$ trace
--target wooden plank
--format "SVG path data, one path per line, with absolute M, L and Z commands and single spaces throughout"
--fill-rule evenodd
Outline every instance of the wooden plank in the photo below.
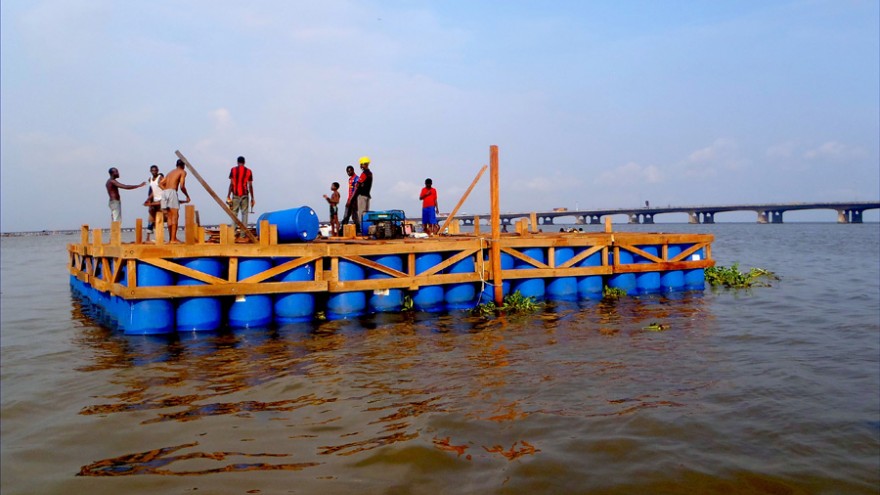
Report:
M 250 232 L 248 226 L 244 224 L 219 196 L 215 192 L 201 176 L 195 168 L 180 151 L 175 151 L 175 153 L 184 163 L 187 168 L 217 203 L 221 208 L 247 236 L 254 243 L 258 242 L 256 236 Z
M 143 220 L 137 217 L 135 225 L 135 244 L 143 244 Z
M 531 212 L 530 214 L 531 232 L 536 234 L 539 230 L 536 212 Z
M 499 162 L 498 157 L 498 145 L 490 145 L 490 193 L 491 227 L 491 237 L 492 241 L 490 258 L 492 261 L 492 268 L 494 291 L 494 302 L 498 305 L 503 304 L 503 276 L 501 266 L 501 254 L 499 241 L 501 237 L 500 224 Z
M 260 234 L 259 238 L 259 242 L 261 246 L 266 246 L 270 245 L 270 238 L 271 238 L 269 226 L 269 221 L 266 219 L 264 219 L 260 221 L 259 230 Z
M 81 226 L 81 244 L 84 245 L 88 245 L 89 243 L 89 226 L 85 224 Z
M 365 257 L 354 255 L 356 256 L 341 256 L 340 259 L 345 259 L 352 262 L 372 269 L 396 278 L 409 277 L 406 273 L 387 267 Z
M 653 262 L 659 262 L 663 261 L 660 257 L 650 254 L 634 245 L 630 245 L 626 244 L 616 243 L 616 245 L 625 250 L 634 254 L 645 258 Z
M 161 245 L 165 244 L 165 229 L 164 212 L 160 210 L 156 213 L 154 228 L 154 239 L 156 245 Z
M 92 231 L 93 246 L 99 246 L 103 244 L 102 234 L 102 230 L 99 228 L 97 228 Z
M 195 243 L 197 225 L 195 219 L 195 206 L 190 204 L 185 206 L 185 224 L 184 243 L 190 245 Z
M 514 249 L 510 248 L 502 248 L 503 252 L 508 254 L 513 257 L 518 259 L 538 268 L 551 268 L 550 266 L 533 258 L 529 257 L 518 251 Z
M 247 295 L 276 294 L 311 292 L 324 292 L 328 290 L 327 282 L 305 281 L 279 282 L 268 283 L 208 285 L 170 286 L 156 286 L 131 288 L 120 285 L 113 287 L 114 293 L 126 299 L 148 299 L 194 297 L 234 296 Z
M 137 271 L 136 269 L 137 263 L 134 259 L 126 260 L 127 266 L 126 274 L 127 278 L 127 285 L 132 288 L 137 288 Z
M 224 284 L 230 283 L 228 281 L 181 265 L 161 258 L 141 259 L 141 262 L 155 266 L 177 274 L 192 278 L 206 283 L 211 285 Z
M 238 258 L 229 258 L 228 265 L 228 280 L 231 282 L 237 282 L 238 272 Z
M 255 274 L 240 281 L 239 283 L 258 283 L 304 265 L 320 259 L 318 256 L 312 256 L 295 259 L 276 266 L 260 273 Z
M 121 222 L 117 221 L 111 223 L 110 240 L 110 245 L 117 245 L 121 244 Z
M 558 267 L 560 268 L 569 268 L 598 252 L 607 246 L 600 245 L 596 245 L 598 246 L 593 246 L 577 254 Z
M 443 224 L 440 228 L 439 232 L 443 232 L 454 218 L 456 214 L 467 198 L 481 177 L 488 167 L 485 165 L 483 165 L 470 185 L 460 199 L 452 211 L 447 217 Z

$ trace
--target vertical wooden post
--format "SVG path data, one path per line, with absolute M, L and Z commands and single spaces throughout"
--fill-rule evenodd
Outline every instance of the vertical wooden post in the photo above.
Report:
M 87 225 L 82 225 L 81 228 L 81 244 L 85 246 L 89 244 L 89 226 Z
M 268 246 L 270 243 L 271 235 L 270 231 L 269 222 L 267 219 L 262 219 L 264 220 L 260 221 L 259 228 L 260 233 L 259 238 L 259 244 L 262 246 Z
M 111 223 L 110 244 L 114 246 L 119 246 L 121 243 L 121 222 L 117 221 Z
M 269 244 L 272 245 L 278 245 L 278 225 L 272 223 L 269 227 L 270 236 L 269 239 Z
M 143 244 L 143 220 L 137 217 L 135 227 L 135 244 Z
M 607 233 L 611 233 L 612 231 L 612 220 L 610 216 L 606 216 L 605 219 L 605 232 Z
M 100 229 L 93 229 L 92 234 L 93 245 L 98 246 L 102 245 L 103 244 L 102 235 L 102 230 Z
M 490 193 L 492 241 L 491 252 L 491 261 L 493 277 L 494 291 L 494 300 L 495 304 L 500 306 L 503 302 L 503 277 L 501 269 L 500 230 L 500 223 L 499 172 L 498 145 L 490 145 Z
M 539 229 L 537 219 L 536 212 L 532 212 L 530 215 L 531 229 L 530 229 L 532 233 L 537 233 Z
M 205 227 L 199 226 L 197 228 L 197 241 L 195 241 L 199 244 L 204 244 L 206 239 L 206 231 Z
M 165 227 L 164 218 L 164 212 L 160 210 L 157 212 L 155 222 L 154 228 L 155 238 L 155 244 L 158 245 L 164 244 Z
M 480 234 L 480 227 L 479 216 L 474 216 L 474 226 L 473 231 L 474 235 L 478 237 Z
M 195 209 L 194 205 L 185 205 L 185 244 L 194 244 L 195 242 L 196 231 L 195 214 Z

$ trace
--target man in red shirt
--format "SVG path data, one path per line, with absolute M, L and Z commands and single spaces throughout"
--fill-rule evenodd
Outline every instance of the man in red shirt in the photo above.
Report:
M 249 205 L 252 210 L 255 204 L 253 185 L 253 175 L 251 170 L 245 166 L 245 157 L 239 156 L 237 160 L 237 166 L 232 168 L 229 175 L 230 183 L 228 191 L 227 200 L 233 213 L 240 214 L 242 223 L 248 227 L 248 221 Z M 236 227 L 239 237 L 245 238 L 247 234 Z M 247 204 L 250 197 L 250 205 Z
M 428 178 L 425 181 L 425 187 L 421 190 L 420 197 L 422 201 L 422 221 L 424 232 L 430 235 L 437 235 L 439 232 L 439 226 L 435 215 L 440 212 L 437 199 L 437 193 L 436 189 L 432 187 L 432 179 Z
M 358 215 L 358 208 L 356 196 L 354 194 L 357 188 L 359 177 L 355 174 L 353 166 L 346 166 L 346 172 L 348 176 L 348 196 L 345 206 L 344 215 L 340 225 L 344 225 L 348 223 L 350 218 L 352 220 L 356 228 L 356 232 L 360 233 L 360 225 Z

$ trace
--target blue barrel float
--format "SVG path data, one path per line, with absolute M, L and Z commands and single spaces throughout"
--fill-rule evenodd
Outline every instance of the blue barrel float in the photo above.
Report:
M 578 298 L 578 283 L 576 277 L 559 277 L 550 279 L 546 287 L 548 296 L 553 300 L 576 301 Z M 574 257 L 574 249 L 570 247 L 557 247 L 554 253 L 555 265 L 557 267 Z
M 272 306 L 272 297 L 264 294 L 237 295 L 229 310 L 229 325 L 234 328 L 264 327 L 270 323 L 273 317 Z M 256 274 L 261 273 L 271 268 L 271 260 L 264 258 L 249 258 L 239 260 L 237 280 L 240 281 Z
M 274 316 L 276 323 L 282 324 L 295 323 L 309 321 L 313 318 L 315 303 L 315 297 L 313 293 L 307 292 L 280 294 L 275 296 L 274 305 Z M 284 282 L 309 281 L 314 280 L 315 276 L 314 263 L 307 263 L 279 275 L 275 277 L 275 281 Z M 294 258 L 277 258 L 273 261 L 276 267 L 292 260 Z
M 402 309 L 404 296 L 402 289 L 386 289 L 382 290 L 374 290 L 369 299 L 369 306 L 371 310 L 378 312 L 395 312 Z M 399 271 L 403 271 L 403 257 L 396 255 L 385 255 L 371 259 L 381 265 Z M 390 275 L 371 269 L 367 277 L 369 279 L 383 279 L 392 278 Z
M 419 310 L 429 312 L 441 311 L 444 307 L 444 289 L 442 285 L 428 285 L 419 287 L 413 296 L 413 305 Z M 421 253 L 416 255 L 415 264 L 416 273 L 420 274 L 441 263 L 443 256 L 439 253 L 434 252 L 432 253 Z
M 327 301 L 327 308 L 326 315 L 328 319 L 338 319 L 354 317 L 362 315 L 365 311 L 366 307 L 366 294 L 362 291 L 353 291 L 349 292 L 339 292 L 330 294 Z M 362 266 L 351 261 L 340 259 L 338 263 L 338 276 L 340 282 L 359 280 L 364 280 L 364 271 Z
M 480 304 L 485 304 L 490 302 L 494 302 L 494 291 L 493 280 L 487 280 L 481 294 Z M 500 258 L 501 271 L 513 269 L 514 265 L 514 259 L 510 254 L 502 252 Z M 503 278 L 502 283 L 502 297 L 505 297 L 510 294 L 511 282 Z M 484 259 L 484 263 L 490 264 L 489 253 L 487 250 Z
M 620 273 L 609 276 L 608 281 L 608 285 L 613 288 L 624 289 L 628 295 L 637 295 L 636 273 Z M 634 260 L 632 253 L 623 249 L 619 249 L 620 264 L 632 264 Z M 612 249 L 609 253 L 609 264 L 613 265 L 613 260 L 614 254 Z
M 660 281 L 661 289 L 666 292 L 683 290 L 685 285 L 684 278 L 684 272 L 681 270 L 670 270 L 662 273 Z M 682 251 L 681 245 L 675 244 L 670 244 L 667 248 L 667 259 L 670 260 L 679 255 Z
M 659 293 L 661 289 L 661 273 L 656 272 L 644 272 L 636 274 L 636 289 L 638 294 L 650 294 Z M 648 245 L 646 246 L 637 246 L 646 253 L 655 256 L 659 256 L 659 250 L 657 245 Z M 649 259 L 642 256 L 637 255 L 633 257 L 636 264 L 650 264 L 654 262 Z
M 220 299 L 216 297 L 190 297 L 181 299 L 176 308 L 176 325 L 178 331 L 211 331 L 219 328 L 222 321 L 222 311 Z M 220 261 L 214 258 L 192 258 L 179 261 L 182 266 L 216 277 L 221 277 L 223 273 L 223 267 Z M 180 275 L 178 279 L 177 286 L 205 285 L 205 283 L 190 277 Z
M 546 286 L 544 278 L 528 278 L 526 279 L 518 279 L 514 280 L 511 287 L 514 292 L 519 291 L 523 297 L 532 297 L 539 301 L 544 299 L 546 292 Z M 523 248 L 520 253 L 542 263 L 546 261 L 543 248 L 539 247 Z M 513 269 L 535 269 L 535 266 L 517 258 L 514 261 Z
M 127 300 L 120 306 L 119 323 L 125 333 L 138 335 L 172 333 L 175 328 L 173 303 L 167 299 L 144 299 L 140 300 Z M 136 270 L 138 287 L 163 286 L 169 286 L 174 285 L 172 273 L 144 262 L 138 261 Z
M 589 276 L 577 277 L 578 295 L 580 299 L 602 299 L 604 286 L 601 275 L 591 275 Z M 578 267 L 597 267 L 602 265 L 602 251 L 600 250 L 586 257 L 577 264 Z
M 451 284 L 446 287 L 444 297 L 447 308 L 452 310 L 473 308 L 475 304 L 476 290 L 475 283 L 463 283 Z M 474 256 L 468 256 L 448 267 L 446 273 L 474 273 L 475 269 Z
M 259 216 L 257 223 L 257 231 L 258 235 L 263 235 L 260 231 L 260 225 L 263 220 L 268 220 L 271 225 L 276 225 L 278 233 L 278 243 L 305 242 L 313 240 L 317 237 L 319 230 L 319 223 L 318 218 L 313 209 L 307 206 L 265 213 Z
M 703 290 L 705 287 L 705 273 L 703 268 L 696 269 L 684 270 L 684 277 L 685 289 L 690 290 Z M 704 249 L 700 249 L 690 255 L 689 260 L 692 261 L 699 261 L 705 259 Z

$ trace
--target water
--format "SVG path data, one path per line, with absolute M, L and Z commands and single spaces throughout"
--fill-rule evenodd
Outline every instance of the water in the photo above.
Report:
M 771 287 L 623 299 L 617 302 L 553 306 L 536 315 L 485 320 L 462 313 L 382 315 L 355 320 L 296 325 L 276 329 L 166 338 L 127 337 L 96 326 L 69 291 L 65 245 L 79 236 L 2 238 L 2 360 L 2 447 L 0 489 L 4 495 L 91 493 L 601 493 L 774 493 L 817 494 L 878 493 L 880 480 L 880 228 L 877 224 L 845 225 L 813 224 L 618 225 L 619 230 L 714 233 L 713 256 L 719 264 L 767 268 L 782 278 Z M 670 327 L 661 333 L 644 330 L 654 321 Z

